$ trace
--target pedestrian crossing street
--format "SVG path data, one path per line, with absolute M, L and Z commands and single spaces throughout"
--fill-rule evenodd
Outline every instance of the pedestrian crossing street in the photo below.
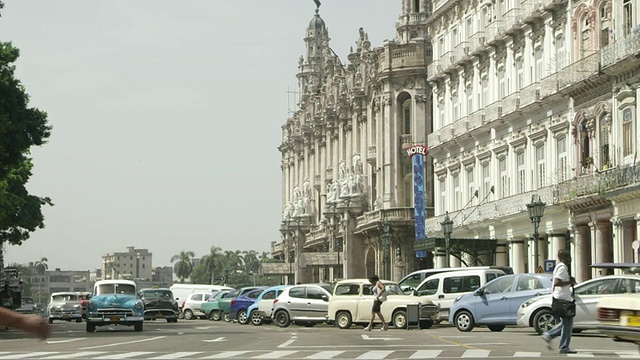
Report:
M 442 350 L 431 349 L 427 350 L 330 350 L 323 351 L 299 350 L 202 352 L 194 351 L 170 352 L 136 351 L 130 352 L 105 351 L 49 352 L 42 351 L 22 352 L 0 351 L 0 359 L 119 359 L 184 359 L 324 359 L 349 359 L 364 360 L 387 359 L 459 359 L 512 358 L 524 359 L 558 357 L 557 352 L 547 352 L 523 351 L 510 352 L 493 350 L 465 349 L 458 350 L 452 349 Z M 568 358 L 589 358 L 600 359 L 607 358 L 640 359 L 640 354 L 636 351 L 580 351 L 576 354 L 567 354 Z

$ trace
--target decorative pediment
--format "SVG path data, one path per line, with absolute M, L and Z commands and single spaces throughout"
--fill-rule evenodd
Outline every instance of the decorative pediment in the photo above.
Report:
M 434 171 L 436 175 L 439 179 L 443 179 L 446 177 L 447 171 L 447 167 L 442 163 L 435 163 L 434 166 Z
M 557 116 L 551 116 L 550 121 L 549 130 L 552 132 L 554 137 L 558 137 L 567 134 L 569 129 L 570 121 L 569 115 L 559 115 Z
M 469 169 L 473 168 L 475 164 L 476 158 L 472 153 L 466 152 L 462 154 L 462 158 L 461 160 L 462 164 L 465 169 Z
M 477 156 L 479 162 L 485 164 L 483 163 L 488 163 L 490 160 L 491 155 L 491 151 L 485 146 L 482 145 L 477 147 L 476 152 L 476 158 Z
M 546 137 L 547 133 L 547 129 L 545 125 L 540 123 L 535 123 L 531 125 L 529 132 L 529 138 L 534 142 L 539 139 Z
M 526 147 L 527 142 L 527 138 L 524 134 L 523 132 L 512 132 L 509 139 L 509 143 L 515 152 L 517 153 L 519 152 Z
M 493 153 L 499 158 L 506 156 L 509 146 L 509 145 L 506 140 L 501 139 L 497 139 L 493 141 L 492 148 Z

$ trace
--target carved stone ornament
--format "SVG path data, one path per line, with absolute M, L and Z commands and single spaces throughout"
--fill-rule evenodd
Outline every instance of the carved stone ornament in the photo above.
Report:
M 326 145 L 326 139 L 323 137 L 318 139 L 318 144 L 320 148 L 324 148 Z
M 416 94 L 414 97 L 415 102 L 418 103 L 423 103 L 427 101 L 427 96 L 423 94 Z
M 389 95 L 384 95 L 382 98 L 382 104 L 385 106 L 390 106 L 391 104 L 391 96 Z
M 372 102 L 372 108 L 374 112 L 378 112 L 380 109 L 380 99 L 377 97 L 375 97 Z

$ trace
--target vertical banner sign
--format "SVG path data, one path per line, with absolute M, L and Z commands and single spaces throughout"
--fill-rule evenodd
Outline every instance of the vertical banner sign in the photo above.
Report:
M 415 145 L 407 149 L 407 154 L 412 158 L 414 189 L 414 207 L 415 229 L 415 241 L 423 241 L 426 239 L 425 220 L 426 216 L 425 211 L 425 172 L 424 168 L 425 158 L 428 152 L 427 147 L 422 145 Z M 427 257 L 427 250 L 416 250 L 416 257 L 422 258 Z

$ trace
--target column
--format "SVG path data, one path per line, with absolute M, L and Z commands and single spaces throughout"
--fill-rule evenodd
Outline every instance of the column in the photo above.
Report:
M 434 268 L 439 269 L 445 268 L 446 267 L 445 254 L 445 249 L 443 248 L 436 248 L 433 253 L 434 257 Z
M 459 258 L 452 255 L 450 255 L 450 267 L 460 267 L 462 266 L 461 261 Z
M 498 240 L 497 242 L 496 255 L 496 261 L 495 265 L 498 266 L 509 266 L 508 242 L 505 240 Z
M 563 234 L 550 234 L 549 237 L 549 246 L 548 244 L 549 252 L 548 259 L 553 259 L 557 260 L 557 255 L 559 250 L 564 250 L 565 248 L 565 235 Z
M 394 174 L 392 170 L 392 146 L 393 142 L 391 138 L 393 136 L 393 132 L 391 129 L 391 94 L 389 93 L 383 95 L 383 117 L 381 121 L 383 131 L 378 135 L 382 137 L 382 149 L 377 150 L 382 153 L 382 163 L 378 166 L 382 168 L 382 182 L 378 185 L 382 185 L 382 197 L 384 203 L 388 208 L 393 197 L 393 191 L 395 188 L 395 183 Z
M 595 223 L 595 246 L 593 247 L 592 258 L 593 263 L 612 262 L 611 251 L 612 249 L 611 222 L 599 221 Z M 607 275 L 602 270 L 592 269 L 592 277 Z
M 610 219 L 612 224 L 613 244 L 613 262 L 620 263 L 624 262 L 623 246 L 624 242 L 624 229 L 622 220 L 616 217 Z
M 588 266 L 590 265 L 590 245 L 589 227 L 583 224 L 583 225 L 575 225 L 574 243 L 575 253 L 573 261 L 575 268 L 575 273 L 574 275 L 578 283 L 582 282 L 590 278 L 590 274 Z
M 525 246 L 525 240 L 517 240 L 511 239 L 510 242 L 512 249 L 512 263 L 511 265 L 513 269 L 514 273 L 518 274 L 519 273 L 527 273 L 527 264 L 525 255 L 526 251 Z

